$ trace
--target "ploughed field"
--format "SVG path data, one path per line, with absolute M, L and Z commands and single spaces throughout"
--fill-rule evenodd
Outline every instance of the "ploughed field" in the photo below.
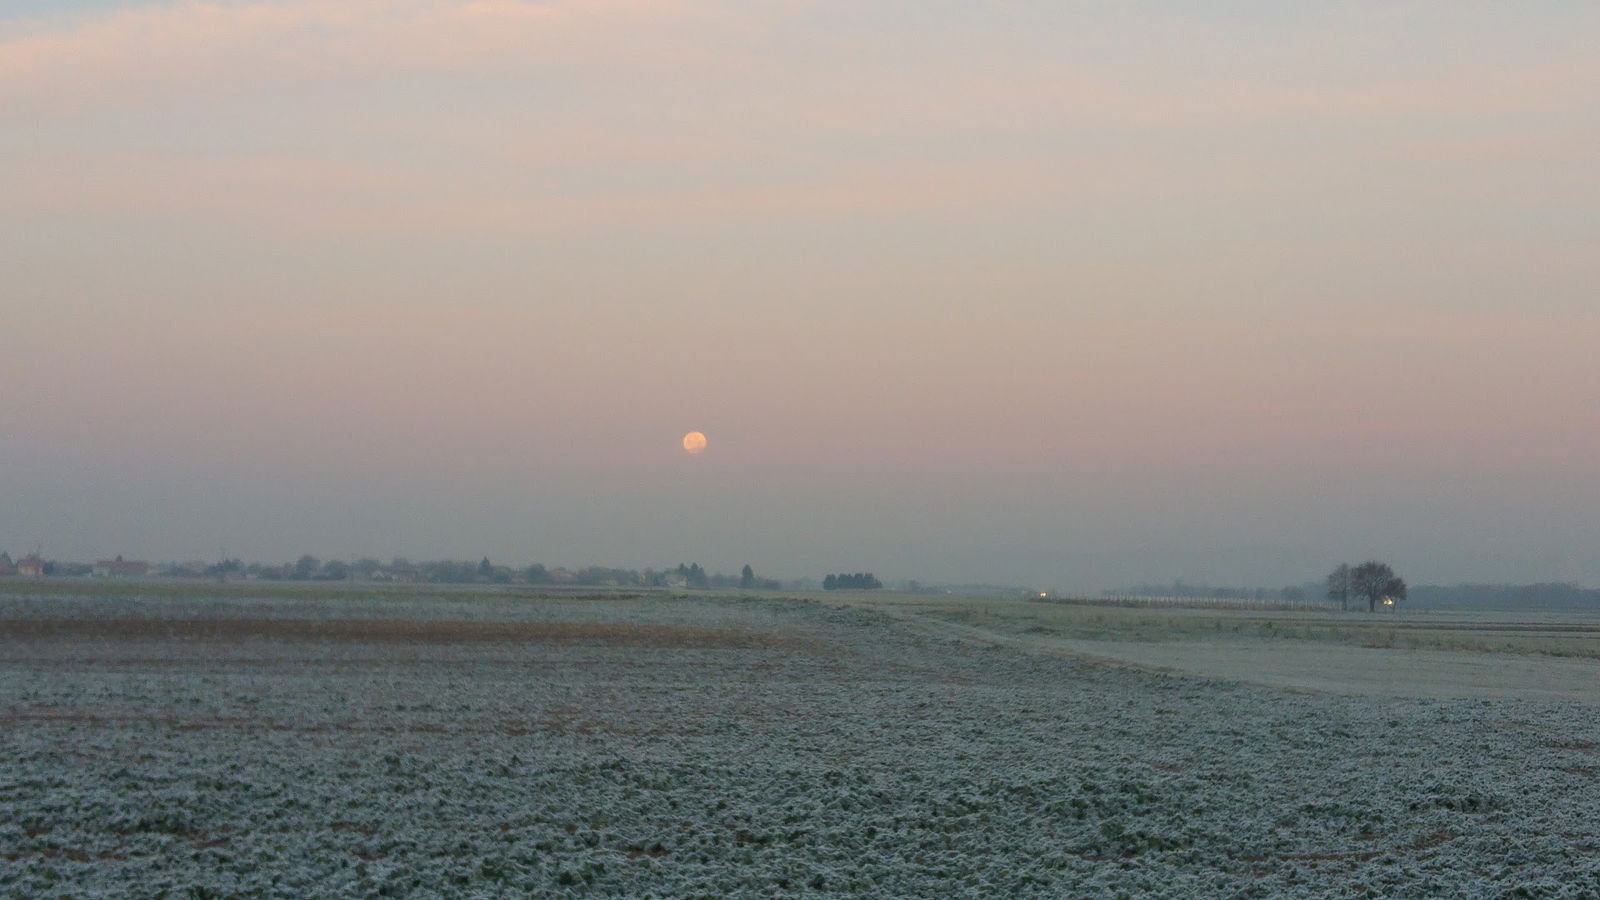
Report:
M 574 895 L 1155 896 L 1593 897 L 1600 893 L 1600 708 L 1587 699 L 1451 698 L 1300 691 L 1089 661 L 1051 645 L 898 607 L 845 607 L 812 600 L 702 596 L 521 597 L 485 592 L 171 591 L 145 586 L 87 596 L 10 594 L 0 600 L 0 896 Z

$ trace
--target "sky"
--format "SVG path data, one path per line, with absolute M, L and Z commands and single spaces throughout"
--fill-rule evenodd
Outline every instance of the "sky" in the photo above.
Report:
M 1338 562 L 1385 559 L 1413 583 L 1569 581 L 1600 586 L 1600 152 L 1600 5 L 1570 2 L 834 2 L 830 0 L 301 0 L 181 3 L 0 0 L 0 549 L 65 558 L 487 557 L 512 564 L 670 566 L 682 561 L 785 578 L 869 570 L 883 578 L 1096 591 L 1142 581 L 1278 586 L 1322 578 Z M 707 434 L 705 453 L 682 451 L 688 430 Z

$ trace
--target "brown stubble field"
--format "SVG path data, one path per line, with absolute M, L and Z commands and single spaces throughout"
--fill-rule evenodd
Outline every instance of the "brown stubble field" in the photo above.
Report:
M 127 618 L 72 617 L 0 620 L 0 640 L 21 643 L 75 639 L 96 640 L 108 643 L 156 639 L 170 641 L 235 642 L 255 640 L 306 642 L 428 645 L 576 643 L 669 648 L 727 648 L 780 646 L 798 639 L 777 634 L 727 628 L 629 622 L 501 622 L 391 619 Z

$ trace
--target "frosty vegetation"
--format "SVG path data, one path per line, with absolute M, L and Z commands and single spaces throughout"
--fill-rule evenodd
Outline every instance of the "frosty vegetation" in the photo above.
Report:
M 1600 894 L 1600 715 L 1583 701 L 1382 698 L 1285 691 L 1108 666 L 914 627 L 901 616 L 804 600 L 699 597 L 547 598 L 417 594 L 240 596 L 218 594 L 0 600 L 0 896 L 283 896 L 765 896 L 787 894 L 878 896 L 1397 897 L 1590 897 Z

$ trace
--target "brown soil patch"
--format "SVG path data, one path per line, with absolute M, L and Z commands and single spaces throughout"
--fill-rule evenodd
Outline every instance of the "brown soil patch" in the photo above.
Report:
M 31 852 L 14 852 L 0 853 L 0 860 L 13 861 L 22 861 L 35 857 L 50 859 L 61 859 L 83 863 L 102 861 L 120 861 L 128 859 L 126 855 L 114 852 L 89 853 L 83 850 L 55 848 L 46 848 Z
M 1408 845 L 1410 850 L 1417 851 L 1429 850 L 1455 839 L 1458 835 L 1454 832 L 1447 829 L 1443 829 L 1420 837 Z
M 85 619 L 43 618 L 0 620 L 0 638 L 33 641 L 76 638 L 193 641 L 239 641 L 259 639 L 299 642 L 413 644 L 537 643 L 618 645 L 671 648 L 768 648 L 810 646 L 810 642 L 788 636 L 735 629 L 662 624 L 571 622 L 488 622 L 342 619 L 330 620 L 218 618 L 198 619 Z
M 204 732 L 221 730 L 286 732 L 298 734 L 355 733 L 458 735 L 492 733 L 512 737 L 540 734 L 611 735 L 634 736 L 647 733 L 691 736 L 700 733 L 682 725 L 657 722 L 622 724 L 589 718 L 576 707 L 555 707 L 539 719 L 455 720 L 444 722 L 367 722 L 352 720 L 312 725 L 269 718 L 254 718 L 203 713 L 179 715 L 169 712 L 95 711 L 34 706 L 0 711 L 0 727 L 13 728 L 31 725 L 79 725 L 102 728 L 134 726 L 170 729 L 181 732 Z

